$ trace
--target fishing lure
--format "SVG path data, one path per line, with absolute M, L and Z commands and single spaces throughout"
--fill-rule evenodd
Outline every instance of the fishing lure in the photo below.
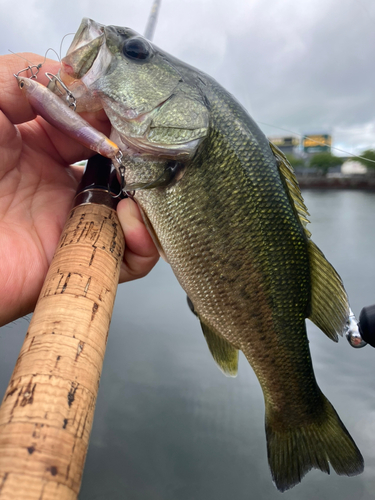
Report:
M 41 116 L 49 123 L 68 136 L 74 139 L 86 147 L 104 156 L 113 160 L 118 164 L 121 164 L 122 153 L 117 145 L 102 133 L 94 128 L 89 123 L 76 113 L 57 96 L 46 87 L 36 81 L 35 77 L 31 78 L 20 76 L 19 73 L 14 75 L 17 79 L 19 88 L 22 90 L 35 113 Z

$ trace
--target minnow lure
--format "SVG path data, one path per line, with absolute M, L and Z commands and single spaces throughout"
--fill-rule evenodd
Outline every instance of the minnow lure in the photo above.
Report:
M 35 113 L 43 118 L 50 124 L 68 136 L 74 139 L 86 147 L 98 153 L 119 163 L 121 159 L 122 153 L 117 145 L 102 133 L 94 128 L 78 114 L 73 111 L 69 106 L 49 89 L 33 79 L 16 75 L 15 76 L 18 82 L 18 86 L 22 90 Z

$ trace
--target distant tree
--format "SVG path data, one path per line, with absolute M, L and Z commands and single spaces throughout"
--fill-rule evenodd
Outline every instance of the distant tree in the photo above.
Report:
M 363 158 L 353 158 L 354 160 L 359 162 L 363 164 L 365 166 L 372 169 L 375 169 L 375 150 L 373 149 L 368 149 L 370 150 L 366 150 L 362 153 L 359 155 Z
M 328 173 L 329 169 L 338 166 L 342 165 L 343 159 L 335 156 L 330 153 L 326 152 L 321 152 L 323 153 L 318 153 L 314 155 L 311 159 L 309 163 L 310 168 L 315 168 L 319 170 L 324 176 Z
M 304 166 L 305 163 L 303 159 L 292 154 L 285 154 L 286 157 L 293 168 Z

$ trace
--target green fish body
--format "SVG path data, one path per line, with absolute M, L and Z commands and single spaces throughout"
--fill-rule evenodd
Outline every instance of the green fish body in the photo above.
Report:
M 61 77 L 72 90 L 85 97 L 85 109 L 90 109 L 90 95 L 95 108 L 100 100 L 113 126 L 112 139 L 123 148 L 126 179 L 130 186 L 150 186 L 135 191 L 135 198 L 142 211 L 145 221 L 161 253 L 171 266 L 179 282 L 186 292 L 200 321 L 209 349 L 222 371 L 229 376 L 236 376 L 239 350 L 243 352 L 257 375 L 264 394 L 268 461 L 277 489 L 283 491 L 295 485 L 313 467 L 329 473 L 329 462 L 338 474 L 353 475 L 363 471 L 362 456 L 332 406 L 319 389 L 314 375 L 306 332 L 305 319 L 309 318 L 335 341 L 342 332 L 349 314 L 347 297 L 340 278 L 311 240 L 306 227 L 308 214 L 292 170 L 284 155 L 271 144 L 237 101 L 212 78 L 166 54 L 128 28 L 105 27 L 89 20 L 84 20 L 62 65 Z M 179 166 L 168 176 L 171 165 Z

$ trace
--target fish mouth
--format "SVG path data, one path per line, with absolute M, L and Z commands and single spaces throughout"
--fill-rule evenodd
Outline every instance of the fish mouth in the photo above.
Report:
M 100 49 L 104 42 L 104 35 L 101 35 L 90 42 L 72 52 L 71 54 L 64 57 L 61 62 L 62 68 L 62 73 L 63 73 L 76 80 L 81 79 L 86 75 L 91 68 L 99 53 Z
M 76 99 L 76 111 L 81 112 L 85 111 L 94 112 L 100 110 L 103 106 L 98 96 L 94 93 L 90 91 L 91 84 L 105 72 L 110 62 L 110 58 L 106 49 L 106 39 L 104 31 L 105 26 L 88 18 L 84 18 L 81 23 L 67 52 L 67 54 L 61 61 L 61 67 L 59 73 L 59 77 L 62 82 L 72 93 Z M 49 85 L 49 88 L 56 93 L 56 90 L 53 85 Z
M 171 96 L 165 96 L 161 102 L 156 102 L 154 108 L 146 111 L 132 108 L 123 103 L 116 105 L 108 104 L 97 82 L 107 73 L 113 58 L 110 46 L 117 41 L 118 33 L 122 36 L 133 36 L 138 34 L 128 28 L 120 28 L 113 26 L 106 26 L 84 17 L 65 56 L 62 60 L 59 75 L 60 79 L 73 95 L 76 101 L 76 112 L 95 112 L 103 109 L 112 125 L 111 139 L 130 156 L 142 156 L 172 158 L 189 158 L 194 154 L 200 141 L 196 138 L 178 143 L 159 142 L 152 137 L 151 123 L 154 115 L 167 103 Z M 60 87 L 53 87 L 53 81 L 49 88 L 56 93 L 61 93 Z
M 62 78 L 66 75 L 75 80 L 83 78 L 91 68 L 99 53 L 100 49 L 105 42 L 104 26 L 88 18 L 84 18 L 81 23 L 67 52 L 67 55 L 61 60 L 62 66 L 61 76 Z

